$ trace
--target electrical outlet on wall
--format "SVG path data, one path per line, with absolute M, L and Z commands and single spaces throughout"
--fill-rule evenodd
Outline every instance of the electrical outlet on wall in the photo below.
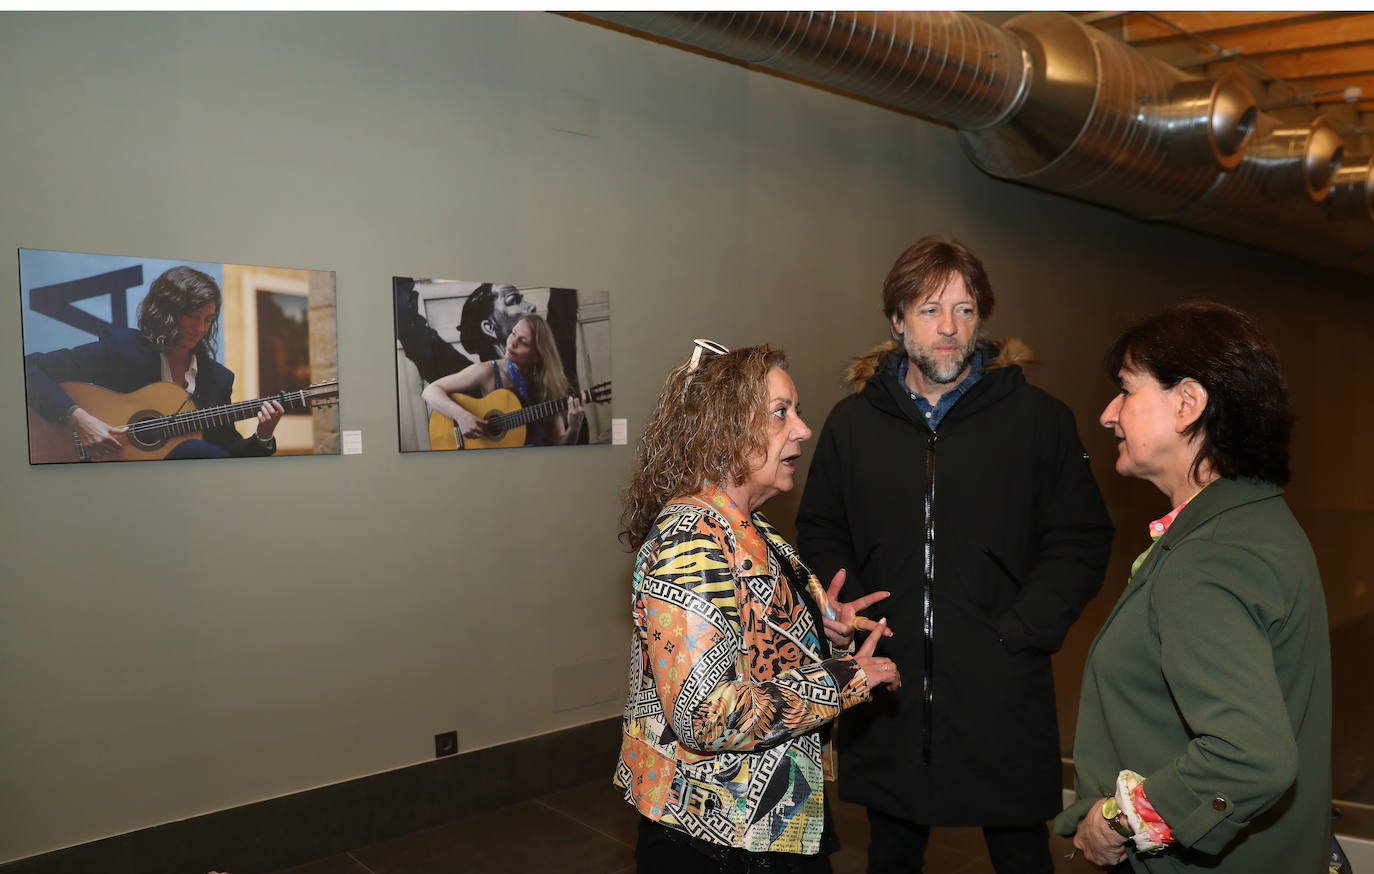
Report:
M 436 758 L 452 755 L 458 752 L 457 730 L 436 734 L 434 738 L 435 750 Z

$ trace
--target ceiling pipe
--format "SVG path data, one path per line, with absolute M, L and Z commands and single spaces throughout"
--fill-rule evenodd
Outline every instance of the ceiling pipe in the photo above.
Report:
M 1374 273 L 1374 222 L 1347 203 L 1358 195 L 1338 193 L 1338 207 L 1322 209 L 1336 179 L 1349 188 L 1359 168 L 1343 168 L 1340 136 L 1323 118 L 1304 128 L 1288 127 L 1260 110 L 1240 74 L 1232 72 L 1214 81 L 1192 77 L 1060 12 L 1032 12 L 1016 16 L 1000 28 L 958 12 L 711 12 L 665 13 L 612 12 L 593 17 L 952 124 L 968 157 L 989 174 L 1115 208 L 1145 219 L 1162 220 L 1308 259 Z
M 1374 159 L 1369 156 L 1348 156 L 1344 157 L 1346 162 L 1336 173 L 1332 183 L 1330 195 L 1325 202 L 1327 216 L 1332 220 L 1363 219 L 1374 223 Z

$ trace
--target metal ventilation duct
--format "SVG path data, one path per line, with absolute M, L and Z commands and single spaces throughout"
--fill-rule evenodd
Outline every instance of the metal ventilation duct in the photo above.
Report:
M 1118 209 L 1141 218 L 1166 221 L 1307 259 L 1374 273 L 1374 173 L 1364 156 L 1343 167 L 1341 138 L 1324 118 L 1297 130 L 1260 111 L 1241 77 L 1233 72 L 1214 81 L 1191 77 L 1059 12 L 1026 12 L 999 28 L 957 12 L 843 12 L 661 13 L 613 12 L 594 17 L 946 122 L 956 127 L 967 155 L 987 173 Z

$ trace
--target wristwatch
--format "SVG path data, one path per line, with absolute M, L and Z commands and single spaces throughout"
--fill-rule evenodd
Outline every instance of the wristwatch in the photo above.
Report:
M 1119 808 L 1116 798 L 1112 796 L 1108 796 L 1101 809 L 1102 815 L 1108 822 L 1109 826 L 1120 835 L 1129 839 L 1135 836 L 1125 815 Z
M 254 432 L 253 437 L 262 447 L 275 451 L 276 443 L 275 435 L 269 435 L 266 439 Z

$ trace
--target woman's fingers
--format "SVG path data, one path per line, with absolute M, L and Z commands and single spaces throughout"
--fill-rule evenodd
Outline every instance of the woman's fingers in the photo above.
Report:
M 859 657 L 855 659 L 863 671 L 867 686 L 870 690 L 882 685 L 893 691 L 899 688 L 901 684 L 899 671 L 895 663 L 890 659 L 883 657 Z
M 871 657 L 875 654 L 877 644 L 886 628 L 886 621 L 885 617 L 875 624 L 872 630 L 864 641 L 857 653 L 858 656 Z
M 886 591 L 877 591 L 861 597 L 846 604 L 856 611 L 860 611 L 890 596 L 890 592 Z
M 833 604 L 838 605 L 838 597 L 843 587 L 844 582 L 846 578 L 846 570 L 840 569 L 835 574 L 826 592 L 828 600 Z
M 853 631 L 877 631 L 879 623 L 866 617 L 856 614 L 854 614 L 851 624 Z M 891 637 L 895 634 L 891 629 L 884 624 L 882 630 L 882 636 L 887 637 Z

